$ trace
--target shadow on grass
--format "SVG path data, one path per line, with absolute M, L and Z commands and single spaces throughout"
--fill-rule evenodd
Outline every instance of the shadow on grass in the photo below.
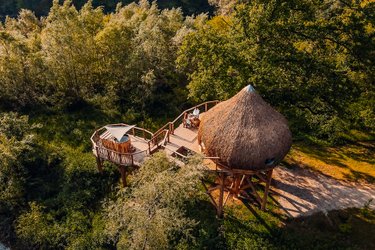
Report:
M 350 174 L 344 174 L 345 178 L 347 178 L 349 180 L 354 181 L 363 180 L 369 183 L 375 183 L 375 177 L 365 173 L 357 171 L 351 170 Z
M 375 211 L 351 208 L 350 209 L 340 210 L 335 210 L 331 211 L 326 214 L 319 212 L 307 217 L 300 217 L 287 221 L 286 226 L 280 229 L 279 240 L 278 238 L 279 245 L 282 245 L 284 249 L 375 249 L 375 218 Z
M 335 177 L 336 173 L 338 174 L 338 179 L 344 179 L 350 181 L 364 181 L 370 183 L 375 183 L 375 172 L 371 170 L 371 165 L 375 166 L 375 141 L 367 141 L 365 142 L 355 142 L 344 146 L 334 147 L 328 147 L 311 144 L 304 144 L 298 143 L 294 145 L 294 149 L 304 154 L 299 162 L 293 155 L 293 153 L 283 161 L 283 165 L 290 169 L 295 169 L 299 167 L 306 167 L 318 172 L 326 176 Z M 327 175 L 324 171 L 319 169 L 319 162 L 323 162 L 328 165 L 321 169 L 329 169 L 332 165 L 331 175 Z M 305 157 L 307 163 L 304 162 Z

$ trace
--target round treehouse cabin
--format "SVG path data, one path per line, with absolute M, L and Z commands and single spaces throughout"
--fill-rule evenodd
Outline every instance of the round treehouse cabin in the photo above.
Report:
M 218 173 L 218 177 L 215 184 L 207 189 L 213 202 L 217 208 L 218 214 L 222 215 L 224 205 L 230 196 L 254 200 L 259 203 L 262 209 L 265 209 L 270 184 L 272 177 L 272 171 L 285 156 L 288 152 L 292 143 L 292 138 L 287 121 L 283 116 L 264 101 L 260 95 L 256 93 L 253 87 L 250 85 L 243 89 L 237 94 L 226 101 L 220 103 L 205 113 L 201 119 L 198 134 L 198 143 L 206 156 L 213 157 L 217 157 Z M 214 199 L 212 192 L 216 190 L 220 190 L 218 199 Z M 255 186 L 259 185 L 263 187 L 263 192 L 258 192 Z

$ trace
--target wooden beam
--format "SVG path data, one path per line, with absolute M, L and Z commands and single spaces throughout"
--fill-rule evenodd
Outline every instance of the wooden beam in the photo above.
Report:
M 211 200 L 211 201 L 217 210 L 217 208 L 218 206 L 215 200 L 209 191 L 209 190 L 205 184 L 203 180 L 202 179 L 202 184 L 206 191 L 206 192 L 209 196 Z
M 127 179 L 126 181 L 127 176 L 127 172 L 125 168 L 125 166 L 119 166 L 119 171 L 121 175 L 122 182 L 122 186 L 125 187 L 127 186 Z
M 263 210 L 263 212 L 266 208 L 266 206 L 268 195 L 269 189 L 272 178 L 273 169 L 266 171 L 267 180 L 264 193 L 262 205 L 261 203 L 261 210 Z
M 226 176 L 225 173 L 221 173 L 220 184 L 220 191 L 218 203 L 217 212 L 218 217 L 221 218 L 223 217 L 223 206 L 224 190 Z
M 102 161 L 100 157 L 98 155 L 96 158 L 98 170 L 101 174 L 103 171 Z

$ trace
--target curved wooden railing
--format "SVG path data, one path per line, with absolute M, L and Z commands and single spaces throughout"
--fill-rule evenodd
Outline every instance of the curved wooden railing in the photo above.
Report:
M 185 110 L 175 119 L 172 121 L 167 123 L 154 133 L 151 132 L 143 128 L 137 127 L 132 128 L 127 134 L 142 138 L 148 143 L 148 149 L 142 151 L 138 151 L 133 153 L 121 153 L 107 148 L 102 146 L 98 146 L 97 143 L 99 140 L 103 130 L 105 130 L 105 127 L 101 127 L 94 132 L 90 139 L 92 143 L 94 152 L 97 156 L 99 158 L 110 161 L 119 165 L 134 165 L 136 162 L 136 157 L 140 154 L 150 155 L 156 151 L 161 147 L 165 146 L 170 140 L 170 135 L 174 135 L 174 129 L 177 123 L 177 127 L 181 124 L 185 114 L 190 112 L 197 108 L 200 110 L 200 113 L 208 111 L 211 108 L 220 102 L 216 100 L 214 101 L 208 101 Z M 118 124 L 112 124 L 110 125 L 126 126 L 130 126 L 124 123 L 120 123 Z
M 97 143 L 99 140 L 100 136 L 105 129 L 105 127 L 101 127 L 94 132 L 90 139 L 93 146 L 93 150 L 96 154 L 96 155 L 102 159 L 110 161 L 119 165 L 135 165 L 136 161 L 136 156 L 143 154 L 147 155 L 151 154 L 151 146 L 150 141 L 153 136 L 153 133 L 145 129 L 137 127 L 132 128 L 127 134 L 142 138 L 148 143 L 148 149 L 131 153 L 121 153 L 117 151 L 113 150 L 107 148 L 102 146 L 98 146 Z M 110 124 L 116 126 L 130 126 L 124 123 L 120 123 L 118 124 Z
M 191 108 L 185 110 L 175 119 L 171 122 L 167 123 L 154 133 L 154 137 L 150 140 L 155 144 L 163 143 L 163 142 L 158 140 L 162 137 L 160 137 L 160 134 L 164 134 L 166 130 L 169 131 L 169 134 L 173 135 L 176 124 L 180 125 L 186 113 L 188 113 L 192 111 L 197 108 L 200 110 L 200 113 L 208 111 L 208 110 L 220 102 L 217 100 L 213 101 L 208 101 L 195 106 Z

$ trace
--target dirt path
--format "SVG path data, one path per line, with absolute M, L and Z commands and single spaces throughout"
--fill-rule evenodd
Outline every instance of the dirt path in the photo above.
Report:
M 339 181 L 315 172 L 305 169 L 300 168 L 288 169 L 284 167 L 279 167 L 274 170 L 273 192 L 276 196 L 276 202 L 279 203 L 281 209 L 285 211 L 288 216 L 295 217 L 303 215 L 308 215 L 320 211 L 338 209 L 350 207 L 361 207 L 372 198 L 371 208 L 375 209 L 375 185 L 356 184 Z

